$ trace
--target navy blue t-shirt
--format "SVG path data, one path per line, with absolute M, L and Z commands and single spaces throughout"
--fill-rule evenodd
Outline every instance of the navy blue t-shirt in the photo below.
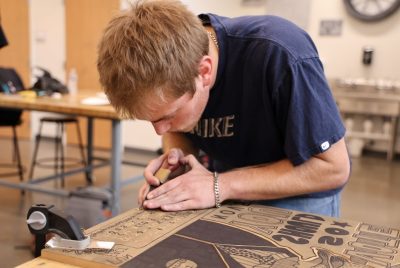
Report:
M 235 18 L 222 17 L 212 14 L 204 14 L 199 16 L 205 23 L 209 22 L 216 32 L 219 46 L 219 59 L 217 77 L 207 105 L 196 128 L 190 133 L 186 134 L 198 147 L 222 165 L 224 170 L 273 162 L 287 158 L 295 165 L 302 164 L 315 154 L 322 153 L 344 136 L 345 130 L 334 100 L 324 74 L 323 67 L 314 44 L 306 32 L 287 20 L 273 16 L 247 16 Z

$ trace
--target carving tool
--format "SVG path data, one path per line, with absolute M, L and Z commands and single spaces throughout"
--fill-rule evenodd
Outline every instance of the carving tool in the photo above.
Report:
M 150 186 L 149 192 L 153 190 L 167 181 L 168 181 L 169 177 L 172 172 L 172 170 L 174 170 L 178 167 L 176 166 L 172 166 L 168 168 L 161 167 L 154 175 L 159 181 L 161 183 L 157 186 L 151 185 Z
M 178 169 L 180 166 L 179 162 L 174 165 L 172 165 L 168 164 L 167 160 L 165 160 L 162 165 L 156 172 L 154 175 L 159 181 L 161 183 L 157 186 L 150 185 L 150 191 L 154 189 L 171 179 L 170 177 L 171 173 Z
M 153 190 L 159 186 L 163 184 L 169 180 L 172 179 L 171 174 L 172 173 L 180 167 L 180 164 L 172 165 L 170 165 L 166 162 L 164 162 L 161 168 L 157 170 L 155 174 L 154 175 L 158 180 L 159 178 L 160 183 L 158 186 L 150 185 L 150 187 L 149 192 Z M 186 164 L 184 167 L 186 172 L 188 166 Z
M 161 168 L 155 173 L 155 177 L 159 179 L 160 183 L 161 184 L 165 183 L 168 180 L 169 176 L 171 173 L 172 172 L 171 169 L 167 168 Z

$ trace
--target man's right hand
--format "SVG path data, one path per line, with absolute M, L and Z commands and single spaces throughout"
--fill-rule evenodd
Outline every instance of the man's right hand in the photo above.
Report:
M 150 161 L 144 171 L 145 182 L 140 189 L 138 195 L 138 205 L 141 207 L 147 195 L 150 191 L 150 185 L 157 187 L 160 183 L 159 179 L 155 176 L 156 172 L 161 168 L 168 169 L 173 173 L 169 177 L 175 177 L 180 175 L 185 172 L 185 166 L 181 164 L 181 160 L 184 156 L 182 149 L 173 148 L 159 157 Z

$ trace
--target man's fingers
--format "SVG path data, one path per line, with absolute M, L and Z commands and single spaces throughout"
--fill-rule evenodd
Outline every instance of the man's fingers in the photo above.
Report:
M 161 206 L 160 208 L 164 211 L 180 211 L 194 209 L 198 207 L 194 205 L 196 204 L 191 200 L 186 200 L 181 202 L 170 204 L 166 204 Z
M 197 166 L 200 165 L 200 164 L 194 155 L 190 154 L 186 156 L 182 159 L 181 163 L 182 162 L 183 164 L 187 164 L 192 168 Z
M 176 149 L 171 149 L 168 154 L 168 156 L 167 160 L 169 165 L 174 166 L 179 163 L 179 157 L 180 159 L 179 151 Z
M 147 194 L 147 198 L 150 199 L 154 199 L 173 190 L 175 188 L 180 184 L 180 179 L 177 178 L 173 180 L 170 180 L 164 184 L 156 188 L 149 193 Z
M 181 149 L 172 149 L 168 152 L 168 156 L 162 167 L 166 168 L 172 171 L 174 171 L 180 167 L 181 162 L 181 158 L 185 157 Z
M 144 172 L 144 176 L 148 184 L 156 186 L 159 186 L 160 185 L 160 181 L 155 177 L 153 172 L 146 169 Z
M 146 199 L 146 195 L 148 194 L 150 186 L 146 183 L 144 183 L 139 190 L 138 198 L 137 202 L 138 200 L 138 205 L 141 206 L 142 206 L 145 199 Z
M 155 189 L 151 191 L 147 194 L 147 200 L 145 200 L 143 204 L 145 208 L 151 208 L 149 209 L 157 208 L 165 204 L 177 203 L 185 200 L 189 198 L 190 194 L 182 188 L 178 187 L 179 183 L 179 179 L 175 179 L 170 181 Z

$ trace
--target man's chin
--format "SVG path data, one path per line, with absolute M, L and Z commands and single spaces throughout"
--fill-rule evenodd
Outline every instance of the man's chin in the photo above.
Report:
M 192 125 L 184 129 L 186 130 L 182 131 L 183 132 L 187 133 L 191 132 L 196 128 L 197 124 L 198 123 L 196 123 Z
M 171 133 L 190 133 L 191 132 L 193 128 L 191 129 L 186 129 L 178 130 L 168 131 Z
M 195 125 L 186 127 L 176 130 L 169 131 L 172 132 L 187 133 L 192 132 L 196 125 L 195 123 Z

